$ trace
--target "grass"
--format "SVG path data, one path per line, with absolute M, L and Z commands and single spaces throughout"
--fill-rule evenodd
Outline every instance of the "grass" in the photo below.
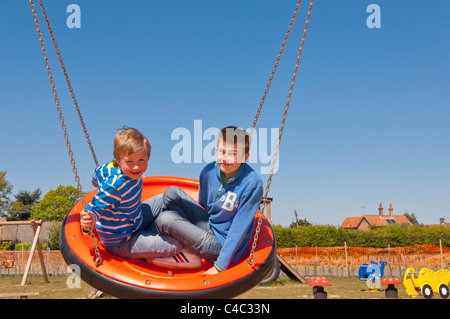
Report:
M 80 288 L 69 288 L 67 284 L 67 276 L 49 276 L 50 283 L 46 283 L 42 276 L 29 276 L 25 285 L 21 287 L 22 276 L 0 276 L 0 293 L 40 292 L 38 296 L 30 296 L 29 299 L 76 299 L 87 298 L 90 292 L 95 289 L 82 281 L 80 281 Z M 8 297 L 11 299 L 16 299 L 19 297 Z
M 264 286 L 257 286 L 236 298 L 243 299 L 314 299 L 312 287 L 307 284 L 300 283 L 292 280 L 284 276 L 274 282 Z M 361 281 L 357 278 L 331 277 L 326 278 L 332 285 L 325 288 L 328 299 L 385 299 L 385 290 L 386 286 L 381 285 L 381 289 L 373 291 L 368 289 L 366 282 Z M 405 290 L 402 284 L 396 285 L 399 299 L 410 299 Z M 311 279 L 307 277 L 306 280 Z
M 42 276 L 29 276 L 26 285 L 21 286 L 22 276 L 0 276 L 0 293 L 31 292 L 39 292 L 39 295 L 28 297 L 31 299 L 86 299 L 95 288 L 94 288 L 82 281 L 79 288 L 69 288 L 67 284 L 67 276 L 49 276 L 50 283 L 45 283 Z M 235 298 L 239 299 L 313 299 L 312 287 L 308 285 L 292 280 L 285 276 L 282 276 L 276 281 L 264 286 L 257 286 L 243 294 Z M 327 277 L 332 286 L 324 287 L 329 299 L 385 299 L 384 285 L 381 289 L 376 291 L 369 291 L 366 282 L 361 281 L 357 278 Z M 409 299 L 402 284 L 396 285 L 400 299 Z

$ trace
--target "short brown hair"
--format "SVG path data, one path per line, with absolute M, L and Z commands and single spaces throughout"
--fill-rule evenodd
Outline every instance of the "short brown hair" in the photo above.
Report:
M 114 150 L 113 154 L 115 159 L 118 161 L 120 158 L 120 154 L 124 153 L 128 155 L 136 152 L 140 150 L 145 147 L 147 151 L 148 158 L 150 157 L 151 149 L 150 143 L 146 137 L 140 132 L 136 129 L 125 126 L 117 130 L 116 135 L 114 141 Z
M 239 147 L 239 145 L 244 146 L 244 154 L 248 154 L 249 152 L 251 140 L 249 133 L 243 129 L 239 127 L 235 126 L 229 126 L 225 127 L 219 132 L 218 137 L 218 142 L 222 141 L 221 140 L 225 143 L 227 142 L 227 137 L 229 138 L 233 138 L 233 143 Z

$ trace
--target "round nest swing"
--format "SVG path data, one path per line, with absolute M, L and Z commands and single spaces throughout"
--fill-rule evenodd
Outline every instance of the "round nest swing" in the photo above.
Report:
M 255 215 L 254 237 L 249 253 L 227 270 L 211 276 L 202 276 L 203 272 L 213 265 L 204 262 L 202 268 L 191 270 L 171 270 L 162 268 L 138 259 L 125 259 L 111 254 L 102 246 L 95 230 L 88 235 L 82 233 L 79 214 L 95 194 L 95 190 L 84 196 L 70 144 L 48 58 L 33 0 L 29 0 L 31 10 L 51 87 L 65 140 L 81 199 L 77 202 L 64 219 L 60 235 L 60 246 L 63 257 L 68 265 L 76 264 L 80 269 L 81 279 L 101 291 L 119 298 L 230 298 L 245 292 L 262 281 L 272 270 L 276 260 L 276 246 L 274 234 L 269 222 L 264 216 L 265 201 Z M 161 194 L 168 187 L 173 185 L 181 188 L 196 199 L 198 191 L 198 181 L 179 177 L 143 177 L 144 186 L 142 200 Z M 98 167 L 98 162 L 65 67 L 42 0 L 38 0 L 41 9 L 76 110 L 95 163 Z M 297 74 L 314 0 L 310 0 L 308 11 L 285 107 L 273 163 L 276 161 Z M 252 126 L 251 135 L 255 127 L 294 22 L 302 0 L 298 0 L 295 10 Z M 272 165 L 263 199 L 267 198 L 274 171 L 274 163 Z
M 171 269 L 161 268 L 152 264 L 139 259 L 126 259 L 111 254 L 102 246 L 95 231 L 96 242 L 102 258 L 102 264 L 97 267 L 92 238 L 88 235 L 83 234 L 81 230 L 79 213 L 84 208 L 79 200 L 67 215 L 61 228 L 60 239 L 60 248 L 67 265 L 75 264 L 79 266 L 81 279 L 92 286 L 106 293 L 119 298 L 232 298 L 252 288 L 267 276 L 273 268 L 276 258 L 276 246 L 274 234 L 268 221 L 262 216 L 263 220 L 261 225 L 258 242 L 253 257 L 254 264 L 250 267 L 247 262 L 248 254 L 238 262 L 231 265 L 230 269 L 211 276 L 202 276 L 202 273 L 213 265 L 204 261 L 202 268 L 189 270 Z M 184 189 L 192 198 L 197 198 L 198 186 L 198 181 L 179 177 L 143 177 L 144 186 L 142 200 L 161 194 L 168 187 L 174 185 Z M 97 191 L 92 191 L 83 198 L 88 203 Z

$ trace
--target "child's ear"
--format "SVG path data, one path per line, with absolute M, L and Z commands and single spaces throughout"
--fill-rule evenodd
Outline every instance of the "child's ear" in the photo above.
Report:
M 114 156 L 114 153 L 113 155 L 114 160 L 116 163 L 118 167 L 119 164 L 119 156 Z

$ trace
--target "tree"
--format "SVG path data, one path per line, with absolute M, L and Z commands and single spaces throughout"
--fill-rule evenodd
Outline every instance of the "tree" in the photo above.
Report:
M 7 171 L 4 170 L 0 171 L 0 216 L 5 216 L 6 210 L 7 212 L 10 206 L 10 200 L 8 197 L 11 193 L 13 188 L 12 184 L 6 180 L 5 176 L 6 176 Z
M 77 201 L 79 197 L 79 193 L 76 187 L 70 186 L 64 186 L 60 185 L 56 190 L 51 190 L 45 194 L 41 201 L 36 205 L 32 206 L 30 219 L 35 219 L 47 221 L 63 221 L 65 216 Z
M 297 220 L 299 221 L 294 222 L 293 221 L 289 227 L 293 228 L 301 226 L 310 226 L 312 225 L 309 221 L 308 222 L 306 218 L 302 219 Z
M 41 195 L 41 190 L 38 188 L 32 192 L 28 191 L 21 191 L 13 197 L 17 200 L 11 202 L 11 206 L 9 212 L 8 220 L 14 221 L 25 220 L 29 220 L 31 213 L 32 206 L 38 203 Z
M 297 211 L 295 208 L 294 213 L 296 221 L 291 223 L 291 225 L 289 227 L 293 228 L 301 226 L 311 226 L 312 224 L 305 219 L 307 218 L 301 219 L 299 221 Z
M 59 238 L 60 234 L 61 226 L 62 223 L 52 223 L 49 230 L 49 241 L 48 243 L 50 247 L 50 249 L 55 250 L 59 250 Z
M 404 216 L 407 217 L 410 222 L 415 226 L 420 226 L 420 225 L 414 213 L 410 214 L 406 212 L 405 214 L 404 212 Z

